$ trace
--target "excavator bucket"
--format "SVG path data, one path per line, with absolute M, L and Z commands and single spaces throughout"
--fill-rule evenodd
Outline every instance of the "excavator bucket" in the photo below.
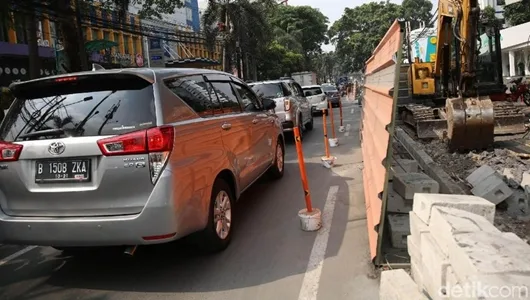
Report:
M 432 119 L 428 120 L 420 120 L 416 122 L 416 133 L 419 139 L 443 139 L 444 134 L 447 130 L 447 120 L 443 119 Z
M 467 98 L 450 98 L 446 99 L 447 129 L 447 136 L 449 140 L 449 149 L 460 151 L 467 150 L 476 150 L 488 148 L 494 143 L 494 106 L 491 100 L 486 95 L 478 98 L 471 97 Z

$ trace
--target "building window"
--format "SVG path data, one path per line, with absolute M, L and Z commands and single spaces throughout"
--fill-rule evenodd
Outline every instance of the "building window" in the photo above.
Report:
M 131 54 L 135 54 L 139 53 L 137 47 L 137 40 L 139 40 L 135 37 L 132 38 L 133 42 L 132 41 L 133 49 L 133 53 Z
M 112 26 L 118 28 L 119 26 L 118 17 L 118 13 L 116 11 L 112 11 Z
M 118 33 L 114 33 L 113 35 L 114 39 L 114 43 L 115 42 L 119 44 L 120 42 L 119 35 Z
M 97 24 L 96 15 L 96 11 L 95 7 L 91 6 L 89 10 L 90 20 L 93 25 Z
M 91 29 L 91 33 L 92 35 L 91 40 L 97 40 L 98 38 L 98 30 L 91 28 L 90 31 Z
M 14 19 L 17 42 L 19 44 L 27 44 L 27 38 L 26 23 L 24 19 L 24 16 L 20 14 L 15 14 Z
M 135 18 L 134 16 L 130 16 L 129 21 L 130 19 L 131 29 L 131 30 L 135 30 Z
M 192 9 L 190 7 L 186 7 L 186 20 L 188 21 L 192 21 L 193 19 Z
M 106 31 L 104 31 L 104 40 L 110 41 L 110 32 Z
M 124 36 L 124 53 L 126 54 L 130 54 L 129 44 L 130 38 L 129 36 L 125 35 Z
M 496 0 L 496 4 L 499 6 L 504 6 L 506 4 L 505 1 L 506 0 Z
M 106 10 L 102 10 L 101 15 L 102 22 L 103 26 L 105 26 L 108 24 L 107 17 L 108 19 L 108 14 Z

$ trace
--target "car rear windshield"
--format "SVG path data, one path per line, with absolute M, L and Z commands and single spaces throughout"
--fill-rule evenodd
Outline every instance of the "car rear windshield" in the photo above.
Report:
M 283 97 L 288 95 L 288 92 L 281 83 L 257 83 L 259 84 L 255 84 L 251 85 L 251 87 L 260 97 L 271 98 L 278 98 Z
M 317 87 L 313 87 L 309 88 L 303 88 L 304 94 L 308 93 L 308 91 L 311 95 L 311 96 L 315 95 L 319 95 L 323 93 L 321 88 Z
M 9 141 L 19 141 L 31 139 L 45 139 L 69 136 L 100 136 L 121 134 L 137 130 L 156 126 L 156 121 L 152 83 L 138 76 L 129 74 L 95 74 L 75 77 L 54 78 L 19 84 L 14 86 L 13 92 L 16 98 L 0 127 L 0 140 Z M 54 131 L 53 135 L 35 134 L 47 131 Z M 65 130 L 62 134 L 56 133 Z
M 338 89 L 337 91 L 336 87 L 332 86 L 322 86 L 322 89 L 326 92 L 338 92 Z

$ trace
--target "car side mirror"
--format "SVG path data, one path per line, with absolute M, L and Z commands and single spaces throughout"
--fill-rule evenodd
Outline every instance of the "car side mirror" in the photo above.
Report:
M 272 110 L 276 108 L 276 102 L 274 100 L 267 98 L 263 98 L 262 101 L 263 105 L 265 110 Z

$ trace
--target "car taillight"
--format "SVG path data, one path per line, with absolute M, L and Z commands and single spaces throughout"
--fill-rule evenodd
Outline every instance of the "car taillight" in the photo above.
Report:
M 97 142 L 102 154 L 106 156 L 118 156 L 140 154 L 148 154 L 151 180 L 154 185 L 166 164 L 173 147 L 174 139 L 174 128 L 171 126 L 164 126 L 141 131 L 134 132 L 118 136 L 102 139 Z
M 23 146 L 19 144 L 10 143 L 8 142 L 4 142 L 0 141 L 0 162 L 5 162 L 16 161 L 18 160 L 23 148 Z
M 291 104 L 289 99 L 284 99 L 284 109 L 285 111 L 289 111 L 291 107 Z

